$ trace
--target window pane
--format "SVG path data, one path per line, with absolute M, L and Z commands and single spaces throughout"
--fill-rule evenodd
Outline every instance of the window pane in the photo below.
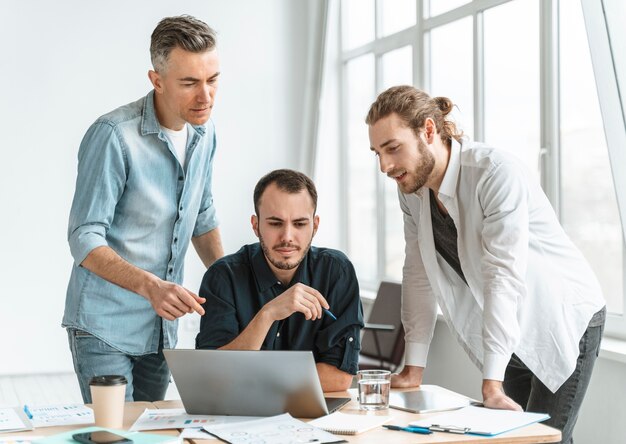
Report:
M 382 69 L 382 91 L 392 86 L 399 85 L 412 85 L 413 81 L 412 76 L 412 46 L 406 46 L 399 49 L 394 50 L 384 54 L 381 59 Z
M 623 314 L 623 242 L 619 215 L 595 84 L 580 2 L 560 2 L 560 30 L 561 136 L 562 194 L 561 205 L 563 226 L 589 261 L 601 283 L 609 312 Z
M 429 2 L 429 13 L 424 16 L 435 16 L 456 8 L 465 4 L 471 0 L 432 0 Z M 428 4 L 427 1 L 429 0 L 426 0 L 425 4 Z
M 385 0 L 381 2 L 379 0 L 380 28 L 380 36 L 385 36 L 402 30 L 414 25 L 416 21 L 416 0 Z
M 397 185 L 392 181 L 385 177 L 381 181 L 384 188 L 385 222 L 385 256 L 386 260 L 384 274 L 384 278 L 401 282 L 404 257 L 404 242 L 402 214 L 399 206 L 397 194 Z M 382 91 L 392 86 L 406 84 L 411 85 L 413 81 L 412 75 L 412 46 L 407 46 L 386 53 L 381 58 L 382 70 Z
M 372 282 L 377 279 L 376 267 L 377 259 L 376 194 L 376 159 L 369 149 L 369 141 L 367 128 L 364 122 L 365 115 L 369 107 L 375 98 L 374 59 L 372 53 L 352 60 L 347 63 L 346 82 L 347 89 L 348 161 L 348 253 L 355 267 L 359 280 Z
M 450 98 L 456 106 L 451 114 L 452 118 L 457 121 L 459 127 L 470 137 L 473 133 L 473 46 L 472 42 L 473 36 L 473 24 L 472 17 L 468 17 L 431 30 L 430 36 L 431 48 L 430 55 L 430 84 L 429 93 L 433 96 L 444 96 Z
M 374 40 L 375 21 L 375 11 L 374 0 L 342 0 L 342 42 L 344 50 L 352 49 Z
M 492 146 L 512 152 L 522 159 L 538 180 L 538 159 L 540 147 L 540 139 L 539 26 L 539 8 L 536 0 L 516 0 L 485 11 L 484 19 L 485 125 L 485 142 Z
M 385 201 L 385 242 L 386 250 L 385 279 L 400 281 L 402 280 L 402 269 L 404 261 L 404 245 L 403 216 L 398 202 L 397 185 L 386 176 L 383 181 L 384 185 Z

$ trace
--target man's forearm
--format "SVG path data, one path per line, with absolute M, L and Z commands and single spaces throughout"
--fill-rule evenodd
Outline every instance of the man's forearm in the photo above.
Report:
M 229 343 L 219 348 L 220 349 L 229 350 L 260 350 L 264 340 L 271 326 L 274 321 L 266 311 L 262 310 L 257 313 L 257 314 L 243 331 L 233 340 Z
M 353 376 L 339 369 L 332 365 L 324 363 L 317 363 L 316 366 L 323 391 L 326 392 L 345 391 L 350 387 Z
M 129 290 L 147 298 L 151 287 L 156 287 L 160 279 L 156 276 L 129 263 L 120 256 L 111 248 L 107 246 L 100 246 L 91 251 L 80 265 L 102 278 L 125 289 Z
M 168 320 L 172 321 L 188 313 L 195 311 L 201 315 L 205 314 L 201 304 L 206 301 L 179 285 L 160 279 L 155 275 L 139 268 L 127 262 L 108 246 L 100 246 L 90 252 L 81 265 L 106 280 L 142 296 L 149 301 L 156 314 Z
M 202 235 L 192 238 L 192 242 L 197 253 L 203 263 L 207 268 L 218 259 L 224 256 L 224 252 L 221 239 L 219 228 L 216 228 Z

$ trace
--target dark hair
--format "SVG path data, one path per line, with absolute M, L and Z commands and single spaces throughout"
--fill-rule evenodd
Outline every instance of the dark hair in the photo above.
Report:
M 214 49 L 216 45 L 216 32 L 204 22 L 189 15 L 180 15 L 182 16 L 167 17 L 162 19 L 158 24 L 154 30 L 151 37 L 150 54 L 154 70 L 158 72 L 164 71 L 166 67 L 169 55 L 174 48 L 179 47 L 187 51 L 197 53 L 208 51 Z
M 259 213 L 259 206 L 262 195 L 268 186 L 274 183 L 281 190 L 291 194 L 298 193 L 304 189 L 306 189 L 312 200 L 315 214 L 317 203 L 317 193 L 315 185 L 309 177 L 300 172 L 288 169 L 279 169 L 271 172 L 262 177 L 255 186 L 253 197 L 255 210 L 258 217 Z
M 454 105 L 448 97 L 437 97 L 431 98 L 426 92 L 407 85 L 391 87 L 380 94 L 370 108 L 365 121 L 369 126 L 374 125 L 377 121 L 390 115 L 396 113 L 408 127 L 412 129 L 416 135 L 423 128 L 425 120 L 430 117 L 435 122 L 435 126 L 442 140 L 448 144 L 453 137 L 458 141 L 463 137 L 463 132 L 458 130 L 455 123 L 445 118 L 452 110 Z

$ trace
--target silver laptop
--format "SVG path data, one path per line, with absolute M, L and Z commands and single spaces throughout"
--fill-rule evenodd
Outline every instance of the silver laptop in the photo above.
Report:
M 313 418 L 328 414 L 348 402 L 351 398 L 327 398 L 333 404 L 330 409 L 324 398 L 312 352 L 308 351 L 257 351 L 164 349 L 164 354 L 186 411 L 190 414 L 252 416 L 270 416 L 288 412 L 294 417 Z

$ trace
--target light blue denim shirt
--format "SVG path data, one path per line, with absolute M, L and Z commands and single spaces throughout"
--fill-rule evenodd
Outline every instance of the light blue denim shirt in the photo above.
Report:
M 76 188 L 69 219 L 68 239 L 74 262 L 67 292 L 63 326 L 83 330 L 97 337 L 122 352 L 135 355 L 157 352 L 162 324 L 164 347 L 174 347 L 177 341 L 177 321 L 167 321 L 158 316 L 144 297 L 104 280 L 80 265 L 90 251 L 99 246 L 109 246 L 128 262 L 165 280 L 180 284 L 183 280 L 183 262 L 191 238 L 212 230 L 218 226 L 211 189 L 212 167 L 216 144 L 214 127 L 212 121 L 202 126 L 191 126 L 186 149 L 186 166 L 182 167 L 169 140 L 161 130 L 154 108 L 154 91 L 145 97 L 100 117 L 89 129 L 80 144 Z

